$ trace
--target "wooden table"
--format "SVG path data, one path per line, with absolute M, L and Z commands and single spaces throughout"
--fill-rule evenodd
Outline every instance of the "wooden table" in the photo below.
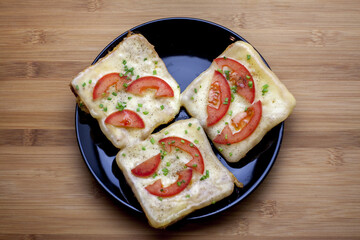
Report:
M 24 1 L 2 0 L 0 4 L 0 171 L 0 239 L 157 239 L 164 237 L 175 239 L 344 239 L 360 238 L 360 1 L 355 1 L 198 1 L 117 1 L 95 0 L 69 1 Z M 74 128 L 75 100 L 68 86 L 71 79 L 81 70 L 90 64 L 97 54 L 115 37 L 134 26 L 154 19 L 177 16 L 194 17 L 215 22 L 231 29 L 246 38 L 261 52 L 275 72 L 297 99 L 297 106 L 285 125 L 285 133 L 281 150 L 273 169 L 259 188 L 242 203 L 218 215 L 200 221 L 184 222 L 165 230 L 156 230 L 149 227 L 145 218 L 134 214 L 108 196 L 92 176 L 84 163 L 77 145 Z

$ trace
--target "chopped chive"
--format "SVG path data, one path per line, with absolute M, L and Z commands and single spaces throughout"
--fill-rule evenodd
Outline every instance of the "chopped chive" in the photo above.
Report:
M 169 162 L 167 162 L 166 165 L 168 167 L 172 164 Z
M 153 75 L 156 75 L 157 73 L 157 71 L 155 70 L 153 70 Z
M 228 134 L 225 134 L 225 139 L 228 139 Z
M 103 108 L 103 104 L 100 104 L 99 107 L 102 108 Z
M 140 112 L 140 108 L 138 108 L 137 107 L 136 112 Z
M 148 60 L 146 59 L 148 58 L 144 58 L 144 61 Z
M 237 91 L 237 86 L 232 86 L 231 89 L 233 93 L 236 93 Z
M 162 111 L 164 109 L 164 105 L 162 105 L 160 107 Z
M 179 156 L 176 156 L 177 159 L 179 159 Z M 185 167 L 186 167 L 186 166 L 185 165 Z
M 166 135 L 170 133 L 167 131 L 164 132 L 165 136 Z
M 221 69 L 217 69 L 217 71 L 221 73 L 222 75 L 223 73 L 223 71 Z
M 76 86 L 76 90 L 79 90 L 79 86 L 77 84 Z
M 127 155 L 124 153 L 122 153 L 122 156 L 125 157 Z
M 228 122 L 225 122 L 226 125 L 228 125 Z
M 226 79 L 229 80 L 230 80 L 230 71 L 229 70 L 225 70 L 224 72 L 226 76 Z
M 151 176 L 154 178 L 159 175 L 156 173 L 155 173 Z
M 217 130 L 217 133 L 220 133 L 220 130 Z
M 247 75 L 246 76 L 247 79 L 251 79 L 251 76 Z
M 194 164 L 191 166 L 196 167 L 197 167 L 197 164 Z
M 192 95 L 191 100 L 194 100 L 194 97 Z
M 107 100 L 112 100 L 112 98 L 110 97 L 108 97 Z
M 179 84 L 177 87 L 178 88 L 180 88 Z
M 129 84 L 125 83 L 122 85 L 126 88 L 129 86 L 127 85 Z
M 82 85 L 84 88 L 86 85 L 85 81 Z
M 107 112 L 107 107 L 106 107 L 102 110 L 105 112 Z
M 223 148 L 219 147 L 218 149 L 221 153 L 223 150 Z
M 185 141 L 183 140 L 181 140 L 181 143 L 185 143 Z
M 265 94 L 266 92 L 267 94 L 269 85 L 268 84 L 264 84 L 266 85 L 263 85 L 262 89 L 262 93 L 263 97 Z
M 162 201 L 164 199 L 162 197 L 158 197 L 158 200 Z
M 163 171 L 163 175 L 166 176 L 167 176 L 169 172 L 167 168 L 163 168 L 162 171 Z
M 149 112 L 148 111 L 144 111 L 143 113 L 144 115 L 148 115 Z
M 131 100 L 133 98 L 130 96 L 129 95 L 128 100 Z
M 201 128 L 202 127 L 198 127 L 197 130 L 199 131 Z
M 244 111 L 247 112 L 248 108 L 247 106 Z
M 215 204 L 216 202 L 217 201 L 212 201 L 212 204 Z
M 172 139 L 171 144 L 174 144 L 175 142 L 175 140 L 173 140 Z
M 197 93 L 197 89 L 195 88 L 194 87 L 194 92 Z
M 154 61 L 154 64 L 158 64 L 158 61 Z
M 226 61 L 227 57 L 226 56 L 223 57 Z
M 186 198 L 190 198 L 190 195 L 188 194 L 187 193 Z
M 201 177 L 200 180 L 201 181 L 206 179 L 209 178 L 209 170 L 206 170 L 206 174 Z
M 89 80 L 88 83 L 91 84 L 92 82 L 92 80 Z
M 143 146 L 142 145 L 142 150 L 146 151 L 145 150 L 147 149 Z
M 152 137 L 150 140 L 150 141 L 153 145 L 155 142 L 154 138 Z
M 185 130 L 185 134 L 189 133 L 187 132 L 189 131 Z
M 119 73 L 119 76 L 122 77 L 125 75 L 123 73 Z
M 116 92 L 112 92 L 112 95 L 117 96 L 117 93 Z
M 231 109 L 228 114 L 230 116 L 232 116 L 233 112 Z
M 251 59 L 251 55 L 247 55 L 247 60 L 250 60 Z
M 192 123 L 189 123 L 188 126 L 191 127 L 192 125 Z
M 138 104 L 138 107 L 142 107 L 144 105 L 142 104 Z
M 248 84 L 249 88 L 253 88 L 253 81 L 249 81 Z
M 125 60 L 123 60 L 122 64 L 123 62 L 123 65 L 126 65 L 127 61 Z
M 194 144 L 192 143 L 189 144 L 190 147 L 194 147 Z
M 198 155 L 200 154 L 195 154 L 196 157 L 200 156 Z
M 136 79 L 139 79 L 141 77 L 138 75 L 137 74 Z
M 230 151 L 229 156 L 232 156 L 234 154 L 231 152 Z
M 195 139 L 194 141 L 197 145 L 199 142 L 199 141 Z
M 178 151 L 181 149 L 177 148 L 174 150 Z

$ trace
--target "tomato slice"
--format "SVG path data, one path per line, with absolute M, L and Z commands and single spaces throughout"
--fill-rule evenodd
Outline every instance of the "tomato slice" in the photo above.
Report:
M 161 157 L 160 153 L 152 157 L 138 165 L 130 171 L 136 176 L 139 177 L 147 177 L 153 175 L 157 169 L 161 161 Z
M 204 170 L 204 163 L 202 155 L 198 148 L 191 142 L 185 139 L 179 137 L 175 137 L 174 136 L 170 137 L 164 138 L 158 141 L 164 146 L 166 151 L 170 153 L 172 148 L 178 148 L 188 153 L 192 156 L 192 160 L 191 160 L 185 165 L 188 167 L 193 168 L 193 169 L 201 174 L 203 174 Z
M 173 97 L 174 95 L 173 89 L 169 86 L 170 85 L 160 78 L 152 76 L 145 76 L 147 77 L 142 77 L 134 81 L 127 87 L 126 91 L 132 93 L 136 95 L 143 95 L 144 91 L 148 89 L 156 89 L 156 93 L 155 96 L 156 98 L 161 97 Z
M 227 112 L 229 108 L 231 101 L 231 94 L 230 87 L 228 83 L 222 74 L 215 70 L 213 77 L 209 92 L 208 99 L 207 111 L 208 115 L 207 120 L 207 126 L 211 126 L 215 124 L 221 120 Z
M 262 105 L 261 101 L 258 101 L 247 109 L 245 116 L 239 118 L 237 114 L 232 120 L 232 124 L 237 131 L 234 135 L 229 126 L 226 126 L 219 135 L 217 135 L 213 141 L 220 144 L 230 144 L 239 142 L 245 139 L 251 135 L 257 127 L 260 121 L 262 114 Z
M 143 121 L 140 116 L 136 113 L 130 110 L 124 110 L 115 112 L 110 115 L 105 119 L 105 123 L 119 127 L 138 128 L 145 128 L 145 125 Z
M 128 82 L 131 80 L 124 77 L 120 77 L 119 73 L 113 72 L 115 73 L 110 73 L 105 75 L 100 79 L 97 82 L 93 90 L 93 100 L 95 100 L 97 99 L 108 95 L 107 91 L 109 88 L 111 86 L 115 84 L 116 84 L 116 89 L 119 90 L 123 89 L 123 84 Z
M 237 93 L 241 96 L 245 98 L 249 103 L 253 103 L 253 102 L 255 98 L 255 83 L 250 72 L 246 69 L 247 68 L 235 60 L 228 58 L 219 58 L 215 59 L 216 64 L 222 69 L 226 66 L 230 69 L 231 69 L 231 73 L 229 75 L 229 79 L 232 84 L 232 85 L 237 87 Z
M 188 168 L 190 169 L 183 170 L 177 173 L 179 176 L 176 182 L 172 184 L 167 187 L 163 187 L 161 179 L 157 180 L 153 184 L 149 185 L 145 188 L 149 193 L 160 197 L 170 197 L 176 195 L 185 189 L 189 184 L 192 178 L 192 169 Z

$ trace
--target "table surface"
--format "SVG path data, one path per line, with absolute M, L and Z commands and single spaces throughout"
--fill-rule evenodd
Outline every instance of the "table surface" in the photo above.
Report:
M 129 1 L 86 0 L 76 1 L 24 1 L 2 0 L 0 4 L 0 132 L 0 239 L 157 239 L 161 237 L 201 239 L 347 239 L 360 238 L 360 21 L 360 1 L 228 1 Z M 265 180 L 256 191 L 238 205 L 218 215 L 197 221 L 183 221 L 165 230 L 157 230 L 150 227 L 144 216 L 135 215 L 110 197 L 100 186 L 89 172 L 78 149 L 74 128 L 75 99 L 67 85 L 77 73 L 89 65 L 101 50 L 118 35 L 139 24 L 163 17 L 194 17 L 212 21 L 231 29 L 247 39 L 261 52 L 277 75 L 297 99 L 297 105 L 292 115 L 286 120 L 283 144 L 274 166 Z

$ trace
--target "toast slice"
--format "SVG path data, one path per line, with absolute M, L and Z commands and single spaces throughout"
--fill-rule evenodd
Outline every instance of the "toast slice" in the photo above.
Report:
M 198 76 L 186 89 L 181 95 L 181 103 L 186 109 L 191 116 L 197 118 L 209 137 L 226 160 L 230 162 L 236 162 L 245 156 L 247 152 L 260 142 L 266 133 L 274 127 L 286 119 L 290 114 L 295 106 L 296 102 L 294 97 L 280 81 L 276 75 L 267 67 L 258 53 L 250 44 L 242 41 L 238 41 L 230 45 L 218 58 L 214 60 L 210 67 Z
M 180 105 L 180 89 L 177 83 L 168 72 L 164 63 L 160 58 L 151 44 L 141 34 L 130 34 L 103 58 L 99 60 L 96 64 L 90 66 L 78 74 L 72 81 L 70 85 L 72 90 L 77 97 L 81 107 L 89 112 L 93 118 L 97 119 L 102 131 L 115 147 L 120 148 L 133 144 L 148 137 L 157 126 L 167 123 L 172 120 L 179 111 Z
M 233 192 L 234 182 L 239 184 L 235 178 L 221 163 L 214 154 L 208 141 L 205 133 L 201 127 L 197 119 L 190 119 L 177 121 L 159 132 L 150 136 L 144 141 L 136 145 L 128 147 L 120 151 L 117 155 L 116 160 L 126 179 L 143 209 L 151 226 L 158 228 L 163 228 L 179 220 L 195 210 L 207 206 L 228 196 Z

